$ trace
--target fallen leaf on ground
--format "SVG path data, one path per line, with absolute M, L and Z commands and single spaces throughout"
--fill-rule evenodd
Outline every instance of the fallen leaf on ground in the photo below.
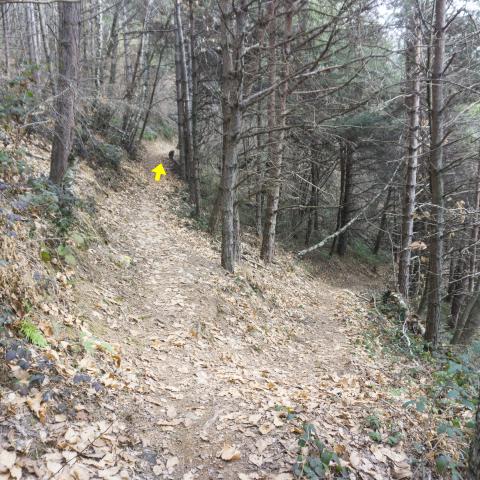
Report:
M 225 461 L 232 461 L 239 460 L 241 457 L 241 453 L 233 446 L 226 444 L 223 448 L 220 454 L 221 459 Z

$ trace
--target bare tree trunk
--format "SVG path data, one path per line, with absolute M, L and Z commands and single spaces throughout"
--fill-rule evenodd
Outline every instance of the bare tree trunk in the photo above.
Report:
M 478 290 L 470 299 L 458 321 L 451 344 L 455 344 L 466 345 L 471 343 L 480 326 L 480 290 Z
M 6 16 L 7 14 L 7 10 L 4 3 L 1 6 L 2 23 L 3 37 L 4 43 L 3 47 L 4 53 L 4 63 L 5 61 L 4 70 L 5 74 L 8 78 L 10 72 L 9 63 L 10 63 L 9 52 L 9 47 Z
M 476 180 L 475 210 L 475 213 L 471 237 L 472 251 L 470 258 L 469 273 L 470 277 L 469 278 L 468 289 L 471 294 L 475 288 L 475 281 L 477 262 L 477 244 L 479 240 L 479 227 L 480 195 L 480 151 L 478 155 L 478 160 Z
M 39 20 L 39 24 L 42 42 L 45 57 L 45 61 L 51 87 L 54 95 L 56 94 L 56 89 L 55 80 L 53 74 L 51 54 L 46 34 L 46 30 L 44 18 L 41 5 L 36 5 Z
M 189 14 L 190 40 L 189 44 L 190 48 L 190 56 L 189 54 L 191 69 L 190 67 L 191 75 L 190 81 L 191 87 L 191 97 L 190 120 L 191 125 L 192 171 L 192 198 L 195 210 L 194 212 L 197 217 L 200 215 L 200 170 L 197 140 L 197 121 L 198 99 L 198 69 L 196 51 L 195 47 L 196 41 L 196 36 L 194 12 L 194 5 L 193 0 L 189 0 Z
M 353 184 L 352 180 L 353 148 L 348 142 L 342 148 L 342 152 L 344 175 L 344 187 L 341 205 L 340 224 L 340 228 L 344 227 L 350 220 L 352 211 L 351 198 Z M 343 256 L 346 254 L 348 245 L 349 235 L 348 229 L 338 235 L 337 250 L 338 255 Z
M 309 247 L 311 236 L 313 231 L 318 229 L 318 167 L 315 161 L 311 161 L 311 166 L 310 197 L 308 203 L 309 208 L 307 213 L 308 217 L 307 226 L 305 234 L 305 245 Z
M 135 61 L 130 79 L 127 79 L 127 86 L 124 98 L 126 104 L 122 124 L 122 129 L 124 137 L 123 141 L 127 149 L 131 153 L 132 151 L 132 145 L 129 140 L 132 138 L 132 133 L 134 122 L 132 122 L 132 111 L 131 104 L 134 96 L 137 83 L 137 79 L 140 68 L 140 64 L 143 57 L 144 43 L 145 36 L 144 31 L 145 31 L 149 13 L 150 0 L 145 0 L 145 12 L 142 25 L 142 31 L 140 35 L 140 39 L 137 50 Z
M 220 185 L 217 192 L 212 210 L 209 219 L 208 230 L 210 234 L 214 235 L 216 230 L 222 206 L 223 196 L 221 185 Z
M 256 232 L 257 236 L 261 237 L 263 233 L 263 218 L 264 196 L 264 173 L 265 168 L 263 151 L 264 147 L 263 143 L 262 124 L 262 103 L 261 101 L 257 108 L 256 117 L 256 129 L 257 127 L 256 142 L 257 149 L 256 156 L 256 172 L 257 176 L 256 183 L 255 206 L 255 218 Z M 264 22 L 261 22 L 258 29 L 258 42 L 261 47 L 264 48 L 265 36 Z M 259 80 L 257 81 L 261 82 L 262 55 L 257 56 L 256 74 Z M 258 0 L 258 17 L 263 18 L 262 0 Z
M 38 68 L 39 66 L 39 61 L 37 43 L 37 31 L 35 14 L 32 2 L 31 3 L 26 4 L 26 23 L 27 35 L 29 58 L 30 64 L 34 66 L 33 77 L 38 84 L 39 78 Z
M 463 303 L 464 303 L 465 296 L 468 286 L 468 278 L 465 274 L 467 270 L 467 262 L 461 252 L 462 249 L 459 249 L 459 253 L 460 257 L 455 267 L 451 285 L 451 304 L 449 326 L 454 329 L 455 329 L 458 323 Z
M 198 171 L 197 167 L 197 179 L 195 179 L 195 172 L 194 145 L 192 131 L 193 131 L 192 120 L 192 108 L 191 89 L 192 83 L 187 65 L 187 59 L 181 12 L 181 5 L 180 0 L 175 0 L 175 16 L 176 36 L 180 58 L 179 57 L 180 64 L 182 99 L 184 114 L 184 121 L 183 130 L 185 150 L 185 165 L 186 177 L 189 188 L 190 201 L 195 205 L 195 213 L 199 216 L 199 191 L 195 188 L 199 189 Z
M 402 208 L 401 248 L 400 252 L 398 278 L 399 291 L 405 299 L 409 297 L 411 250 L 410 246 L 413 238 L 413 233 L 418 161 L 420 106 L 420 74 L 419 70 L 421 58 L 421 50 L 420 23 L 417 11 L 411 11 L 409 25 L 406 32 L 407 37 L 406 44 L 406 74 L 407 90 L 406 105 L 408 118 L 407 145 L 407 163 L 406 180 Z M 416 4 L 410 7 L 416 10 Z
M 274 89 L 267 98 L 267 117 L 268 137 L 266 178 L 266 207 L 262 238 L 261 257 L 270 262 L 273 256 L 274 243 L 272 246 L 272 236 L 274 242 L 275 228 L 275 224 L 272 225 L 276 181 L 274 173 L 276 159 L 278 158 L 279 152 L 275 129 L 277 125 L 277 105 L 276 107 L 277 93 Z M 276 52 L 277 34 L 276 9 L 277 7 L 276 0 L 271 0 L 267 5 L 268 31 L 268 77 L 270 85 L 274 85 L 277 80 L 277 56 Z
M 382 213 L 378 231 L 372 253 L 377 256 L 381 248 L 386 229 L 387 225 L 387 214 L 390 207 L 390 203 L 392 190 L 392 187 L 390 187 L 387 192 L 387 195 Z
M 223 145 L 222 186 L 223 195 L 222 210 L 222 242 L 221 263 L 226 270 L 233 273 L 238 256 L 239 248 L 236 244 L 237 238 L 236 232 L 239 228 L 238 219 L 235 213 L 237 192 L 236 188 L 238 172 L 238 156 L 243 119 L 243 112 L 241 106 L 243 98 L 243 82 L 242 61 L 243 57 L 246 8 L 246 0 L 240 0 L 240 4 L 234 8 L 231 0 L 221 0 L 219 4 L 222 12 L 221 33 L 222 47 L 222 85 Z
M 69 2 L 58 2 L 59 25 L 58 30 L 58 57 L 59 63 L 58 80 L 55 127 L 51 157 L 50 180 L 57 184 L 62 184 L 68 165 L 68 158 L 71 150 L 73 138 L 75 99 L 78 76 L 79 43 L 80 25 L 80 2 Z
M 446 14 L 446 0 L 435 0 L 435 22 L 434 26 L 435 32 L 433 48 L 434 54 L 432 69 L 432 110 L 431 114 L 432 124 L 430 162 L 430 172 L 432 196 L 433 231 L 430 246 L 430 269 L 429 298 L 427 314 L 425 339 L 433 347 L 437 346 L 441 314 L 442 277 L 443 261 L 444 209 L 443 160 L 444 122 L 444 101 L 443 88 L 444 70 Z
M 269 136 L 269 163 L 271 167 L 268 172 L 269 176 L 270 187 L 267 192 L 265 223 L 262 240 L 261 258 L 269 263 L 274 257 L 276 226 L 280 196 L 281 177 L 284 149 L 284 141 L 287 111 L 288 84 L 289 70 L 289 48 L 291 39 L 293 14 L 291 0 L 286 0 L 285 5 L 285 18 L 282 59 L 283 63 L 281 75 L 283 82 L 278 91 L 279 129 L 278 133 L 272 132 Z M 276 13 L 274 0 L 268 6 L 270 10 L 269 16 L 271 25 L 269 29 L 269 63 L 271 71 L 271 85 L 276 81 L 276 39 L 275 30 L 276 26 L 275 17 Z M 275 128 L 276 119 L 277 121 L 275 99 L 276 92 L 274 90 L 270 96 L 272 103 L 269 107 L 269 128 Z
M 263 190 L 264 176 L 264 167 L 262 151 L 263 150 L 262 135 L 260 132 L 262 128 L 262 114 L 259 106 L 256 118 L 257 128 L 258 132 L 256 136 L 257 153 L 256 168 L 257 179 L 256 183 L 255 204 L 255 216 L 256 232 L 259 237 L 261 237 L 263 228 L 262 218 L 264 198 Z
M 177 133 L 180 163 L 182 170 L 182 177 L 186 180 L 188 175 L 187 166 L 187 146 L 185 141 L 186 137 L 185 132 L 185 119 L 184 96 L 182 80 L 181 55 L 181 47 L 178 32 L 178 28 L 175 29 L 175 66 L 176 88 L 177 119 Z
M 96 45 L 95 56 L 95 79 L 96 95 L 100 94 L 100 88 L 103 83 L 103 25 L 102 0 L 96 0 L 97 13 L 95 17 L 95 41 Z
M 109 39 L 107 46 L 106 54 L 106 58 L 110 60 L 110 66 L 108 84 L 109 82 L 109 94 L 112 95 L 111 87 L 116 84 L 117 62 L 118 36 L 118 24 L 119 6 L 118 3 L 113 15 Z
M 148 121 L 152 108 L 156 90 L 158 84 L 161 65 L 163 58 L 163 54 L 166 47 L 165 43 L 160 51 L 157 67 L 155 73 L 154 80 L 145 114 L 142 126 L 140 131 L 139 138 L 140 142 L 143 138 L 143 137 Z

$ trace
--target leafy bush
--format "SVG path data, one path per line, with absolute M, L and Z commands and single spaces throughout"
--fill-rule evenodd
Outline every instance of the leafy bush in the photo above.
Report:
M 175 138 L 176 134 L 176 129 L 174 125 L 170 122 L 162 118 L 161 118 L 158 124 L 158 130 L 161 137 L 168 141 L 172 140 Z
M 146 127 L 146 128 L 143 135 L 143 139 L 147 141 L 153 141 L 157 139 L 158 137 L 158 133 L 153 130 L 149 127 Z
M 328 449 L 324 443 L 319 438 L 313 425 L 306 423 L 303 427 L 303 432 L 298 441 L 299 450 L 294 468 L 294 475 L 298 478 L 306 478 L 310 480 L 319 480 L 327 478 L 349 478 L 349 474 L 345 468 L 341 466 L 338 455 L 334 452 Z
M 75 221 L 74 214 L 75 207 L 78 206 L 78 201 L 71 191 L 68 187 L 68 178 L 66 182 L 67 186 L 62 188 L 53 184 L 45 177 L 31 178 L 28 184 L 32 187 L 32 191 L 20 197 L 14 206 L 20 211 L 25 210 L 50 218 L 58 229 L 58 233 L 62 235 L 66 234 L 71 228 Z
M 112 168 L 115 170 L 119 169 L 121 161 L 124 156 L 124 150 L 119 146 L 107 143 L 101 143 L 96 146 L 95 152 L 97 160 L 100 166 Z
M 381 254 L 375 255 L 370 247 L 363 241 L 359 240 L 352 243 L 352 252 L 355 257 L 360 261 L 364 263 L 373 267 L 378 266 L 384 264 L 388 260 L 386 256 Z
M 398 302 L 398 295 L 389 292 L 373 302 L 372 314 L 376 321 L 370 333 L 378 341 L 380 336 L 383 353 L 391 355 L 395 362 L 402 361 L 402 357 L 415 360 L 415 366 L 404 370 L 407 381 L 415 384 L 422 377 L 422 388 L 416 397 L 404 402 L 404 408 L 413 409 L 428 416 L 431 420 L 438 437 L 434 444 L 441 445 L 440 438 L 447 436 L 449 443 L 455 442 L 460 453 L 459 458 L 453 458 L 440 447 L 435 452 L 435 460 L 432 465 L 440 475 L 454 479 L 460 479 L 467 452 L 462 451 L 468 444 L 470 429 L 474 427 L 472 420 L 478 401 L 478 389 L 480 382 L 480 372 L 478 368 L 480 361 L 480 343 L 474 344 L 469 350 L 457 351 L 452 347 L 432 353 L 424 350 L 424 342 L 422 337 L 403 330 L 403 321 L 409 319 L 405 315 L 404 306 Z M 387 442 L 394 445 L 401 438 L 397 432 L 391 431 Z
M 30 87 L 34 80 L 34 73 L 37 67 L 30 67 L 22 72 L 17 76 L 9 81 L 4 83 L 0 88 L 0 121 L 5 122 L 13 120 L 17 123 L 23 123 L 26 114 L 30 112 L 36 101 L 33 91 Z

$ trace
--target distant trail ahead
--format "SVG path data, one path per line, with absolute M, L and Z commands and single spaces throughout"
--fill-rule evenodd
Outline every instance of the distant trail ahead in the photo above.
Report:
M 220 269 L 217 247 L 209 236 L 192 228 L 179 193 L 183 187 L 170 172 L 156 183 L 150 170 L 161 161 L 166 162 L 171 145 L 153 143 L 148 145 L 146 162 L 134 167 L 133 184 L 126 190 L 109 195 L 99 207 L 99 219 L 108 236 L 109 244 L 93 247 L 89 272 L 99 289 L 86 282 L 77 289 L 80 309 L 92 313 L 101 304 L 108 317 L 92 326 L 103 337 L 119 344 L 127 387 L 111 396 L 115 409 L 141 441 L 136 447 L 138 478 L 207 479 L 289 479 L 297 453 L 298 427 L 302 421 L 321 421 L 319 434 L 333 443 L 338 442 L 335 424 L 348 424 L 348 420 L 338 420 L 339 411 L 350 409 L 350 405 L 339 406 L 341 375 L 351 368 L 351 354 L 343 321 L 335 315 L 337 300 L 343 291 L 313 278 L 292 258 L 281 252 L 275 265 L 264 267 L 247 244 L 245 252 L 246 259 L 233 276 Z M 104 261 L 105 257 L 115 258 L 116 268 Z M 286 417 L 289 412 L 295 412 L 295 420 Z

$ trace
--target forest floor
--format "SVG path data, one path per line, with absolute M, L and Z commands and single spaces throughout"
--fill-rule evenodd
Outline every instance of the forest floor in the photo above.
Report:
M 245 237 L 242 263 L 234 275 L 226 273 L 219 265 L 219 243 L 200 229 L 188 215 L 181 182 L 171 172 L 156 183 L 150 170 L 165 159 L 172 146 L 161 142 L 147 143 L 144 161 L 128 165 L 117 188 L 107 189 L 95 182 L 93 171 L 85 166 L 75 185 L 78 193 L 96 197 L 95 227 L 105 240 L 93 243 L 82 255 L 69 291 L 68 316 L 50 305 L 44 308 L 47 315 L 61 317 L 67 326 L 76 325 L 92 347 L 62 370 L 74 378 L 64 415 L 50 406 L 50 414 L 44 413 L 45 395 L 37 394 L 25 401 L 43 425 L 36 433 L 43 444 L 32 460 L 30 444 L 24 445 L 33 425 L 21 429 L 11 421 L 7 444 L 0 445 L 0 464 L 11 463 L 9 473 L 0 473 L 0 478 L 49 478 L 85 480 L 90 478 L 292 480 L 295 462 L 315 456 L 314 439 L 320 440 L 341 458 L 336 463 L 348 469 L 350 479 L 402 479 L 414 476 L 401 440 L 393 446 L 373 441 L 368 430 L 368 418 L 375 414 L 387 425 L 394 423 L 414 436 L 422 429 L 418 413 L 407 414 L 401 406 L 410 393 L 395 391 L 402 365 L 382 366 L 361 348 L 367 309 L 361 293 L 381 286 L 382 279 L 360 264 L 335 265 L 336 275 L 312 275 L 303 262 L 280 249 L 276 261 L 268 267 L 260 262 L 255 238 Z M 14 392 L 3 396 L 9 410 L 26 403 Z M 302 451 L 297 444 L 303 434 L 307 444 Z M 22 379 L 21 371 L 12 365 L 16 377 Z
M 133 173 L 134 185 L 105 199 L 99 210 L 99 222 L 108 233 L 108 245 L 95 246 L 86 266 L 88 278 L 78 289 L 78 306 L 87 318 L 96 318 L 90 327 L 96 335 L 117 345 L 122 356 L 122 366 L 133 378 L 131 391 L 116 398 L 115 409 L 137 434 L 147 455 L 143 456 L 144 479 L 148 471 L 165 478 L 232 479 L 291 478 L 292 466 L 298 450 L 298 420 L 293 423 L 286 419 L 299 414 L 305 421 L 316 422 L 322 439 L 343 453 L 342 436 L 355 436 L 348 426 L 355 416 L 352 401 L 341 390 L 349 383 L 354 391 L 363 381 L 347 334 L 348 329 L 337 304 L 354 293 L 309 275 L 291 256 L 281 252 L 274 265 L 266 267 L 260 263 L 251 245 L 245 246 L 243 263 L 234 275 L 226 274 L 219 265 L 219 250 L 208 235 L 191 228 L 191 221 L 178 215 L 183 203 L 179 198 L 180 183 L 170 174 L 155 183 L 150 170 L 167 156 L 170 144 L 147 144 L 146 159 Z M 364 290 L 380 279 L 357 271 L 349 280 Z M 115 266 L 103 260 L 118 255 L 127 265 Z M 377 478 L 385 478 L 385 472 L 380 469 Z

